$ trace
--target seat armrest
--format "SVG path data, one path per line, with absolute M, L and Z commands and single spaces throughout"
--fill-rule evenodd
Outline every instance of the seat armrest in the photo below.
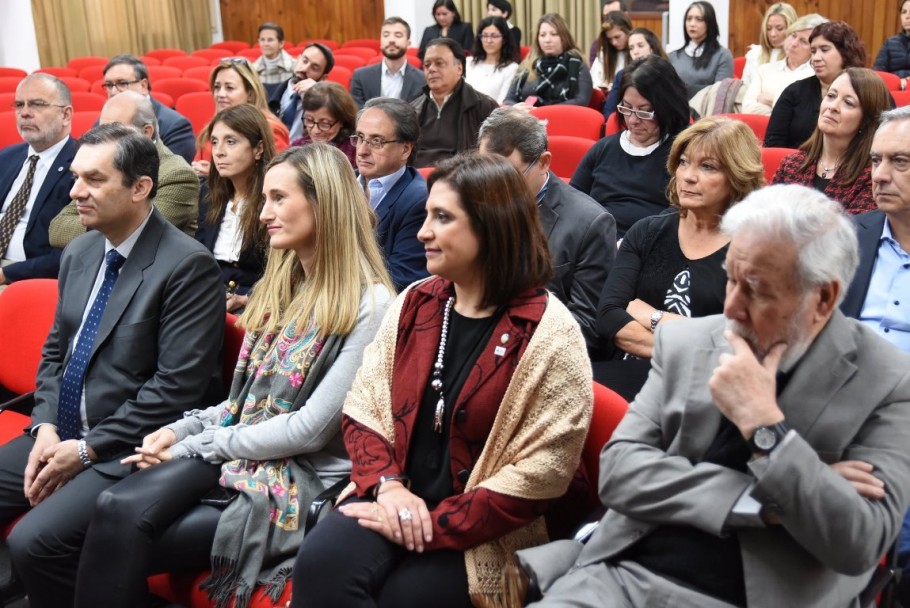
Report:
M 15 397 L 7 401 L 0 404 L 0 412 L 8 410 L 16 412 L 25 415 L 30 415 L 35 405 L 34 392 L 33 391 Z
M 346 476 L 316 496 L 308 508 L 305 526 L 305 533 L 308 533 L 318 522 L 323 515 L 326 507 L 331 506 L 343 490 L 350 482 L 350 475 Z

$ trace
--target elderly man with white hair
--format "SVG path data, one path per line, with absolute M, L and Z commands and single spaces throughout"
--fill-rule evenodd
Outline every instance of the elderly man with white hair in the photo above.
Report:
M 725 214 L 721 228 L 732 237 L 726 260 L 728 279 L 724 314 L 661 327 L 656 334 L 651 375 L 601 454 L 600 496 L 608 511 L 587 545 L 565 540 L 517 554 L 544 598 L 536 606 L 624 606 L 661 605 L 692 607 L 852 606 L 898 532 L 910 498 L 910 454 L 905 445 L 910 432 L 910 358 L 863 324 L 847 318 L 837 309 L 857 267 L 857 240 L 852 225 L 833 202 L 820 193 L 798 186 L 773 186 L 755 192 Z

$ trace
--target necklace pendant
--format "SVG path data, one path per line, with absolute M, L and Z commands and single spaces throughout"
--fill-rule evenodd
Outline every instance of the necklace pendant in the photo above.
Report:
M 444 404 L 444 400 L 441 396 L 437 402 L 434 417 L 434 431 L 441 433 L 443 429 Z

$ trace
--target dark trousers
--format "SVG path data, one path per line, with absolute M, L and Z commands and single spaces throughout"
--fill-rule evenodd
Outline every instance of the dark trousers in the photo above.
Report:
M 6 541 L 16 573 L 25 586 L 31 608 L 71 606 L 73 602 L 74 582 L 83 540 L 91 518 L 97 496 L 103 491 L 118 482 L 118 478 L 102 474 L 92 468 L 86 469 L 35 507 L 31 509 L 24 495 L 24 473 L 28 456 L 35 442 L 31 436 L 23 435 L 0 447 L 0 524 L 6 524 L 22 514 L 27 513 L 15 526 Z
M 388 541 L 378 534 L 359 525 L 356 520 L 333 511 L 307 535 L 298 554 L 294 567 L 292 608 L 373 607 L 413 607 L 456 608 L 471 606 L 468 591 L 464 552 L 449 550 L 430 551 L 418 554 Z
M 118 607 L 133 608 L 146 605 L 149 599 L 145 577 L 159 572 L 208 569 L 215 530 L 222 511 L 218 508 L 200 504 L 200 499 L 217 485 L 221 467 L 196 459 L 178 459 L 132 474 L 113 487 L 101 493 L 86 536 L 76 582 L 75 606 L 113 608 Z

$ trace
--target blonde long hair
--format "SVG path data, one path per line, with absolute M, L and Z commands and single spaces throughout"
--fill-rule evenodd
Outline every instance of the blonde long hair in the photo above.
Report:
M 372 213 L 347 157 L 335 147 L 320 142 L 301 147 L 292 147 L 275 157 L 267 169 L 285 163 L 296 169 L 298 185 L 313 208 L 315 219 L 315 251 L 309 277 L 305 272 L 295 251 L 270 249 L 263 278 L 257 283 L 239 323 L 247 331 L 272 332 L 296 319 L 315 319 L 320 337 L 346 335 L 353 330 L 357 322 L 363 289 L 380 283 L 392 294 L 394 290 L 374 235 Z
M 785 31 L 788 31 L 791 25 L 796 21 L 798 16 L 794 7 L 785 2 L 777 2 L 768 8 L 763 17 L 760 35 L 760 44 L 759 65 L 770 62 L 772 47 L 767 34 L 768 22 L 772 16 L 779 15 L 785 20 L 786 26 Z

